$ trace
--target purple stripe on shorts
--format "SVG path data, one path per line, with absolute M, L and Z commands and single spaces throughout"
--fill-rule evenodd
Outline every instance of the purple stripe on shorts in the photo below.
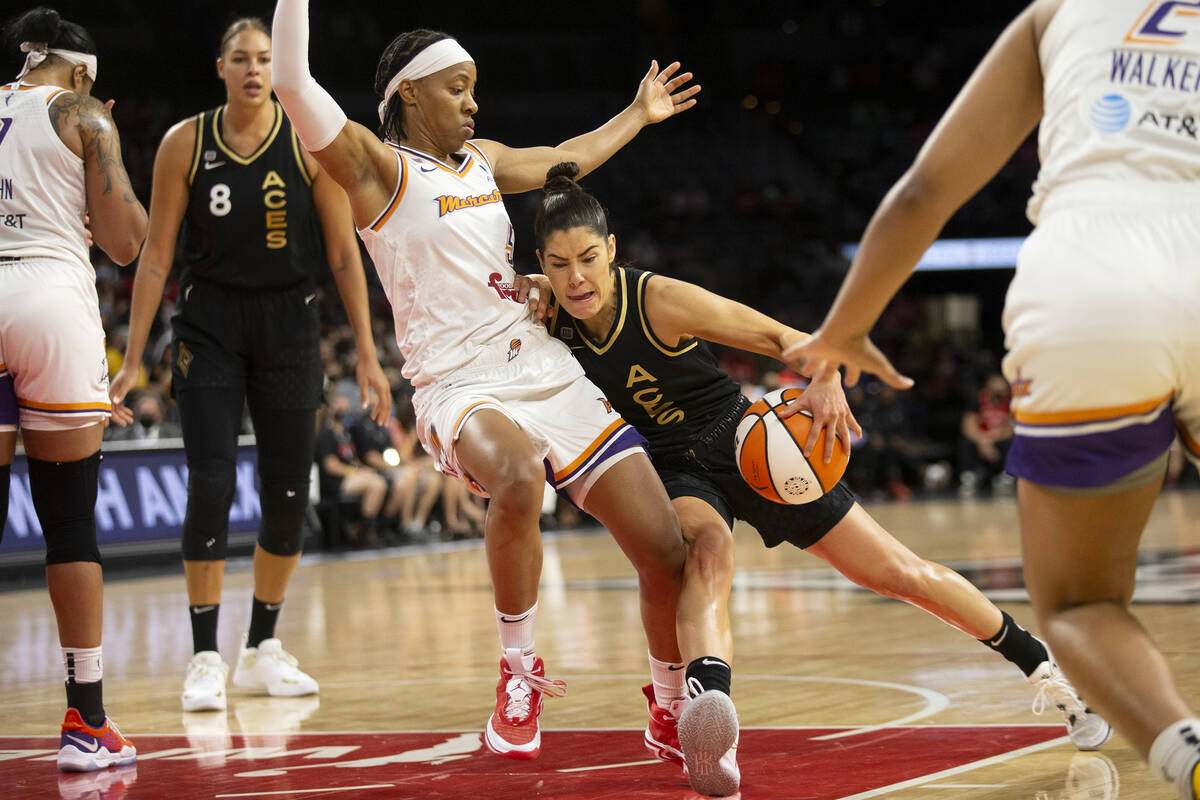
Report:
M 578 477 L 587 472 L 611 455 L 633 447 L 647 447 L 647 441 L 633 426 L 626 424 L 612 433 L 608 440 L 600 446 L 592 456 L 577 468 L 555 483 L 553 473 L 547 461 L 547 473 L 549 482 L 557 489 L 561 488 Z
M 1158 417 L 1147 423 L 1132 425 L 1105 432 L 1057 437 L 1034 437 L 1016 434 L 1007 458 L 1006 471 L 1010 474 L 1038 484 L 1076 488 L 1093 488 L 1106 485 L 1150 463 L 1169 447 L 1175 435 L 1173 415 L 1168 405 Z
M 16 426 L 19 421 L 19 416 L 14 379 L 11 374 L 0 375 L 0 425 L 7 425 Z

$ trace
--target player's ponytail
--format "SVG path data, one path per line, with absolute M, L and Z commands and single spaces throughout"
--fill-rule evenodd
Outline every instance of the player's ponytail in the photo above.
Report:
M 96 48 L 93 38 L 87 30 L 78 24 L 63 19 L 57 10 L 37 6 L 10 20 L 5 26 L 4 37 L 4 47 L 16 49 L 26 42 L 43 43 L 50 48 L 72 51 L 92 55 L 96 55 Z
M 537 249 L 542 249 L 548 236 L 554 232 L 580 227 L 587 228 L 602 238 L 609 236 L 607 214 L 597 199 L 582 188 L 576 180 L 581 170 L 575 162 L 561 162 L 548 170 L 543 189 L 544 195 L 535 216 L 534 231 Z

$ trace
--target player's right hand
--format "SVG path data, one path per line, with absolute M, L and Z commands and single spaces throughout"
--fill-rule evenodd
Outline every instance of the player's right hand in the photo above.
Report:
M 139 376 L 139 372 L 136 364 L 131 366 L 127 360 L 110 383 L 109 395 L 112 408 L 111 413 L 111 420 L 123 427 L 133 422 L 133 413 L 132 409 L 124 405 L 124 400 L 129 390 L 135 386 Z

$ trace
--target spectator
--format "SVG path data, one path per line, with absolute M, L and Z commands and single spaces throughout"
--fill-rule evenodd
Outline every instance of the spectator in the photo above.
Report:
M 998 373 L 992 372 L 983 385 L 968 401 L 968 406 L 962 416 L 959 458 L 960 487 L 963 494 L 973 494 L 977 489 L 985 493 L 990 493 L 994 482 L 1004 483 L 1004 466 L 1013 434 L 1010 412 L 1011 390 L 1005 378 Z
M 346 535 L 350 543 L 357 546 L 379 544 L 379 518 L 388 489 L 387 479 L 360 461 L 355 450 L 352 438 L 344 423 L 351 404 L 344 395 L 334 395 L 330 401 L 326 420 L 317 436 L 315 444 L 315 460 L 318 466 L 320 498 L 324 502 L 335 502 L 346 499 L 360 498 L 361 517 Z
M 165 408 L 162 396 L 157 391 L 146 391 L 139 396 L 133 405 L 136 424 L 120 428 L 115 428 L 111 437 L 111 441 L 127 441 L 156 442 L 162 439 L 182 438 L 181 426 L 177 422 L 165 419 Z

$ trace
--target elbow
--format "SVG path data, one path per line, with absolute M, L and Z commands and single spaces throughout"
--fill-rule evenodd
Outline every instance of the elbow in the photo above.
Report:
M 146 227 L 144 219 L 141 225 L 134 230 L 129 231 L 121 240 L 101 247 L 105 252 L 118 266 L 125 266 L 136 260 L 140 253 L 146 236 Z

